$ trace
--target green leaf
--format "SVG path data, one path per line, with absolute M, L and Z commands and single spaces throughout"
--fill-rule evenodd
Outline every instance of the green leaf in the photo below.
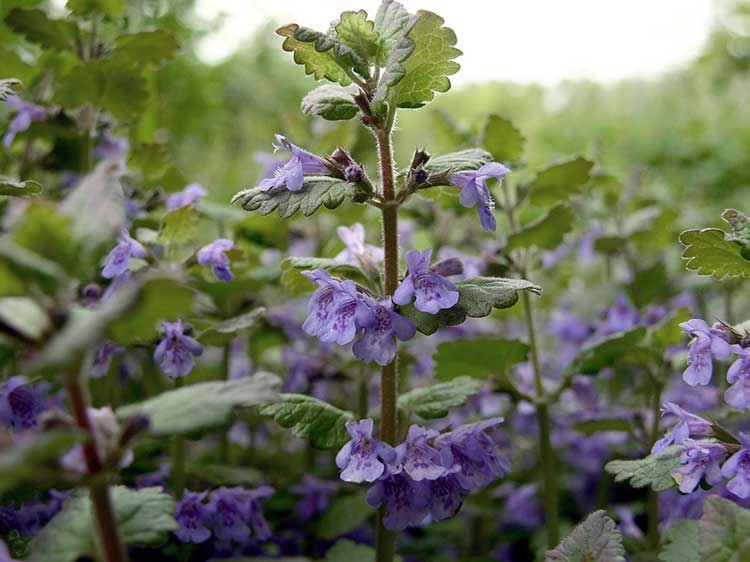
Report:
M 66 6 L 74 15 L 85 18 L 91 18 L 92 14 L 98 13 L 106 15 L 113 19 L 119 16 L 123 11 L 125 4 L 124 0 L 68 0 Z
M 340 540 L 326 552 L 325 562 L 375 562 L 375 552 L 371 546 L 356 543 L 348 539 Z
M 34 299 L 22 296 L 12 296 L 0 298 L 0 323 L 18 335 L 28 340 L 39 341 L 54 328 L 52 322 L 46 309 Z
M 59 50 L 72 50 L 75 44 L 76 32 L 75 24 L 71 21 L 60 19 L 50 19 L 45 12 L 39 9 L 30 9 L 14 8 L 5 18 L 5 24 L 15 32 L 21 34 L 29 41 L 40 45 L 48 49 Z
M 410 319 L 421 333 L 431 335 L 441 326 L 455 326 L 464 322 L 467 316 L 476 318 L 488 316 L 493 308 L 500 309 L 508 308 L 516 304 L 520 292 L 525 291 L 541 294 L 541 287 L 523 279 L 511 279 L 491 277 L 480 277 L 456 283 L 460 298 L 455 306 L 449 309 L 441 310 L 438 314 L 434 315 L 418 311 L 412 304 L 399 307 L 399 313 Z
M 701 562 L 742 562 L 750 559 L 750 510 L 743 507 L 729 500 L 716 496 L 710 496 L 704 501 L 703 514 L 699 522 L 699 535 L 700 543 L 699 552 Z
M 169 211 L 164 217 L 158 237 L 159 242 L 165 246 L 165 254 L 168 259 L 178 261 L 186 258 L 193 253 L 192 243 L 196 240 L 199 212 L 195 207 L 189 205 Z
M 591 514 L 581 523 L 553 550 L 547 551 L 545 562 L 625 562 L 625 552 L 622 542 L 622 536 L 616 528 L 615 522 L 607 516 L 605 511 L 600 510 Z
M 317 527 L 318 536 L 325 540 L 333 540 L 339 536 L 343 535 L 366 522 L 368 518 L 374 514 L 373 509 L 365 502 L 365 492 L 356 492 L 352 494 L 335 498 L 322 517 Z
M 750 246 L 750 218 L 742 212 L 735 209 L 726 209 L 721 216 L 732 228 L 732 234 L 728 238 L 729 240 L 737 242 L 745 246 Z
M 315 284 L 300 273 L 305 270 L 323 269 L 336 276 L 347 278 L 366 285 L 370 282 L 364 270 L 356 266 L 333 259 L 308 257 L 293 257 L 284 259 L 281 263 L 282 271 L 282 283 L 285 287 L 294 292 L 310 292 L 316 288 Z
M 10 96 L 15 94 L 22 89 L 22 84 L 21 80 L 14 78 L 7 78 L 3 79 L 0 79 L 0 102 L 4 102 Z M 6 181 L 5 179 L 0 181 Z
M 331 121 L 352 119 L 357 115 L 359 108 L 353 100 L 351 92 L 344 88 L 333 85 L 325 85 L 317 88 L 308 93 L 303 99 L 301 105 L 302 112 L 307 115 L 315 115 Z
M 402 108 L 419 108 L 433 99 L 436 92 L 441 93 L 446 92 L 452 87 L 448 76 L 456 73 L 461 66 L 453 60 L 463 53 L 454 47 L 457 37 L 451 28 L 443 27 L 444 19 L 429 11 L 420 10 L 417 14 L 418 19 L 406 36 L 416 43 L 413 50 L 403 63 L 405 74 L 395 85 L 388 87 L 387 100 Z
M 79 64 L 62 77 L 55 96 L 56 101 L 67 108 L 75 108 L 88 103 L 100 107 L 117 118 L 125 120 L 138 118 L 145 110 L 148 100 L 147 85 L 142 73 L 142 67 L 134 65 L 122 58 L 100 58 Z
M 259 410 L 260 414 L 272 418 L 283 427 L 290 428 L 295 436 L 308 439 L 313 447 L 321 449 L 327 449 L 340 447 L 350 439 L 345 426 L 346 422 L 354 419 L 354 414 L 312 397 L 299 394 L 281 394 L 278 401 L 264 405 Z
M 301 28 L 296 24 L 289 24 L 276 30 L 277 34 L 285 38 L 282 44 L 282 49 L 288 52 L 292 52 L 295 63 L 304 66 L 306 75 L 311 75 L 317 80 L 326 79 L 345 87 L 351 84 L 351 79 L 337 61 L 332 50 L 333 44 L 322 43 L 320 50 L 314 41 L 305 41 L 298 37 L 300 31 L 306 31 L 305 27 Z
M 540 171 L 527 187 L 532 203 L 538 206 L 545 205 L 568 199 L 572 195 L 580 193 L 589 178 L 589 173 L 593 166 L 593 162 L 582 157 L 574 157 L 553 164 Z
M 375 17 L 374 28 L 379 34 L 381 41 L 381 50 L 378 60 L 379 67 L 388 66 L 390 61 L 396 60 L 393 56 L 394 51 L 404 44 L 403 40 L 419 18 L 408 12 L 400 3 L 393 0 L 382 0 Z M 411 46 L 410 55 L 415 43 L 411 40 L 407 41 Z M 404 58 L 397 62 L 403 62 Z
M 738 276 L 750 278 L 750 260 L 742 256 L 743 245 L 726 239 L 724 230 L 709 228 L 701 230 L 688 230 L 681 233 L 679 239 L 685 247 L 682 257 L 686 260 L 686 269 L 695 270 L 700 275 L 711 275 L 719 281 L 727 276 L 733 277 Z
M 430 419 L 441 418 L 447 415 L 452 409 L 466 404 L 468 397 L 479 392 L 484 381 L 465 376 L 456 378 L 451 381 L 414 389 L 399 396 L 397 403 L 398 409 L 409 414 L 415 414 L 424 419 Z
M 340 21 L 336 24 L 335 29 L 337 39 L 342 43 L 353 49 L 356 54 L 365 61 L 372 61 L 378 54 L 380 47 L 380 33 L 376 31 L 374 22 L 367 19 L 367 13 L 364 9 L 356 12 L 352 11 L 346 11 L 341 14 Z
M 78 490 L 66 500 L 61 511 L 40 532 L 32 542 L 30 562 L 73 562 L 82 557 L 88 556 L 101 559 L 101 548 L 98 537 L 96 522 L 88 492 L 84 490 Z M 122 486 L 114 486 L 110 490 L 119 529 L 123 541 L 126 545 L 137 546 L 161 545 L 167 541 L 169 532 L 179 528 L 173 516 L 175 500 L 158 487 L 143 488 L 135 490 Z
M 618 333 L 597 342 L 583 349 L 565 369 L 566 375 L 579 374 L 594 375 L 598 373 L 604 368 L 612 365 L 619 359 L 625 355 L 646 336 L 646 327 L 640 326 L 626 332 Z
M 574 214 L 571 205 L 560 203 L 554 206 L 544 215 L 535 221 L 523 227 L 520 231 L 509 236 L 504 251 L 509 252 L 519 248 L 536 247 L 540 249 L 550 250 L 555 248 L 563 241 L 564 235 L 573 228 Z
M 247 211 L 257 211 L 262 215 L 267 215 L 278 209 L 279 216 L 283 219 L 291 218 L 298 210 L 305 216 L 312 216 L 322 205 L 329 209 L 334 209 L 342 204 L 347 197 L 351 197 L 353 190 L 353 185 L 340 179 L 324 176 L 307 176 L 300 191 L 295 192 L 287 190 L 284 186 L 267 191 L 262 191 L 256 187 L 239 192 L 232 199 L 232 204 L 238 204 Z
M 221 427 L 227 423 L 235 409 L 253 406 L 276 399 L 280 380 L 276 375 L 259 371 L 252 376 L 229 381 L 215 381 L 195 384 L 168 391 L 142 402 L 121 407 L 116 412 L 118 419 L 124 420 L 138 413 L 146 414 L 150 419 L 150 433 L 157 435 L 166 435 L 181 434 Z
M 32 180 L 20 181 L 9 179 L 11 178 L 0 177 L 0 196 L 25 197 L 36 195 L 42 191 L 42 186 L 37 182 Z
M 30 204 L 13 231 L 13 236 L 15 244 L 59 265 L 66 271 L 72 273 L 80 270 L 81 261 L 80 248 L 73 237 L 73 219 L 60 213 L 60 208 L 46 201 L 38 200 Z
M 59 457 L 79 441 L 80 437 L 78 432 L 67 429 L 56 429 L 51 431 L 37 432 L 30 432 L 21 436 L 10 444 L 4 445 L 0 450 L 0 495 L 14 489 L 24 482 L 60 476 Z
M 519 161 L 521 157 L 525 141 L 526 140 L 519 130 L 515 127 L 511 121 L 496 114 L 490 114 L 485 122 L 481 135 L 481 145 L 490 152 L 494 161 L 505 163 L 510 163 Z
M 685 333 L 679 326 L 680 323 L 687 321 L 692 317 L 690 310 L 683 307 L 671 312 L 658 323 L 648 328 L 648 333 L 647 340 L 650 347 L 660 351 L 665 351 L 670 347 L 685 343 Z
M 60 211 L 71 219 L 73 239 L 90 252 L 113 241 L 124 226 L 127 220 L 124 194 L 119 179 L 120 173 L 115 165 L 109 162 L 101 162 L 91 173 L 83 177 L 76 185 L 60 206 Z
M 440 343 L 434 356 L 436 377 L 440 380 L 450 380 L 462 375 L 468 375 L 474 378 L 483 379 L 489 376 L 503 374 L 513 365 L 526 360 L 530 348 L 522 341 L 494 338 L 492 339 L 463 339 Z
M 471 148 L 430 158 L 425 166 L 426 170 L 433 173 L 447 173 L 452 171 L 469 170 L 476 170 L 493 159 L 490 153 L 483 149 L 479 148 Z
M 171 32 L 164 30 L 155 30 L 117 36 L 113 58 L 123 57 L 129 64 L 146 65 L 159 65 L 172 59 L 180 48 L 178 40 Z
M 631 460 L 617 460 L 611 461 L 605 466 L 605 470 L 614 476 L 615 482 L 629 481 L 630 485 L 636 488 L 641 488 L 649 486 L 655 491 L 660 492 L 674 487 L 676 483 L 672 475 L 672 471 L 680 466 L 680 456 L 684 447 L 677 445 L 672 445 L 658 453 L 649 455 L 643 459 Z
M 578 422 L 573 425 L 574 430 L 587 436 L 595 434 L 593 433 L 614 431 L 625 432 L 629 431 L 634 427 L 629 420 L 621 418 L 598 418 Z
M 18 279 L 30 286 L 38 285 L 45 290 L 52 291 L 59 285 L 64 285 L 68 281 L 66 273 L 58 264 L 20 246 L 4 238 L 0 238 L 0 264 L 11 272 Z
M 213 346 L 219 346 L 227 344 L 239 334 L 255 326 L 265 317 L 266 311 L 266 307 L 258 307 L 249 311 L 232 318 L 220 322 L 208 328 L 199 334 L 198 338 L 203 344 Z
M 699 522 L 695 520 L 677 520 L 666 534 L 665 539 L 666 542 L 658 556 L 661 562 L 702 562 L 699 553 Z
M 164 176 L 170 165 L 167 145 L 160 143 L 141 143 L 132 149 L 127 164 L 129 170 L 137 170 L 148 185 Z

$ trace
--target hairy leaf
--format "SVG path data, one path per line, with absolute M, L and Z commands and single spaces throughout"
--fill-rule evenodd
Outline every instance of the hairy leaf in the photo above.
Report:
M 659 560 L 662 562 L 702 562 L 699 553 L 699 522 L 695 520 L 677 520 L 666 534 L 665 539 L 666 542 L 659 554 Z
M 626 332 L 618 333 L 592 344 L 581 351 L 565 369 L 566 374 L 581 374 L 594 375 L 598 373 L 604 368 L 612 365 L 619 359 L 625 355 L 646 336 L 646 327 L 640 326 Z
M 574 213 L 571 205 L 560 203 L 553 207 L 544 215 L 535 221 L 525 226 L 518 232 L 510 235 L 504 250 L 508 252 L 521 248 L 537 247 L 541 249 L 550 250 L 555 248 L 563 241 L 564 235 L 572 229 L 574 217 Z
M 750 218 L 742 212 L 735 209 L 726 209 L 721 216 L 732 228 L 732 234 L 728 238 L 729 240 L 737 242 L 745 246 L 750 246 Z
M 317 530 L 320 537 L 325 540 L 333 540 L 338 537 L 365 523 L 370 516 L 374 513 L 372 508 L 366 503 L 364 492 L 356 492 L 356 493 L 336 498 L 332 502 L 330 506 L 323 515 L 318 523 Z
M 283 427 L 290 428 L 295 436 L 308 439 L 313 447 L 321 449 L 338 448 L 350 439 L 344 423 L 354 419 L 354 414 L 312 397 L 299 394 L 281 394 L 278 401 L 264 405 L 259 410 L 261 414 L 272 418 Z
M 379 54 L 378 61 L 379 65 L 384 67 L 383 73 L 374 95 L 374 101 L 377 107 L 388 97 L 389 89 L 397 84 L 407 73 L 403 63 L 412 55 L 416 46 L 415 41 L 407 36 L 420 17 L 410 14 L 400 3 L 390 0 L 384 0 L 379 8 L 375 21 L 375 29 L 380 33 L 382 40 L 382 48 Z
M 701 230 L 688 230 L 681 233 L 679 239 L 685 247 L 682 257 L 686 260 L 686 269 L 695 270 L 700 275 L 710 275 L 719 280 L 727 276 L 733 277 L 738 276 L 750 278 L 750 257 L 746 258 L 742 255 L 743 246 L 733 241 L 727 240 L 723 230 L 711 228 Z
M 452 171 L 471 170 L 476 170 L 493 159 L 490 153 L 483 149 L 479 148 L 472 148 L 433 157 L 425 164 L 425 169 L 433 173 L 443 173 Z
M 333 45 L 337 45 L 337 50 L 341 53 L 341 47 L 346 47 L 329 37 L 326 41 L 323 35 L 301 27 L 296 24 L 289 24 L 276 30 L 277 34 L 285 38 L 282 44 L 283 50 L 293 53 L 293 58 L 296 63 L 305 67 L 305 74 L 312 75 L 317 81 L 324 78 L 332 82 L 337 82 L 342 86 L 348 86 L 352 81 L 343 67 L 339 64 L 340 58 L 336 56 Z
M 0 102 L 4 102 L 10 96 L 15 94 L 18 90 L 22 89 L 22 84 L 21 80 L 14 78 L 5 78 L 0 80 Z
M 511 121 L 495 114 L 490 114 L 485 122 L 481 135 L 481 145 L 490 152 L 494 161 L 505 163 L 517 162 L 521 157 L 523 150 L 525 139 L 519 130 L 515 127 Z
M 526 360 L 529 348 L 526 344 L 520 341 L 495 338 L 485 338 L 481 339 L 462 339 L 454 341 L 440 343 L 434 356 L 436 377 L 441 380 L 450 380 L 462 375 L 466 375 L 479 379 L 483 379 L 489 376 L 503 374 L 513 365 Z
M 117 417 L 122 420 L 139 413 L 148 415 L 150 421 L 150 432 L 155 435 L 168 435 L 202 431 L 222 426 L 227 423 L 235 409 L 253 406 L 276 399 L 280 380 L 276 375 L 264 372 L 258 372 L 251 376 L 228 381 L 215 381 L 195 384 L 168 391 L 142 402 L 121 407 L 116 412 Z
M 15 32 L 21 34 L 29 41 L 40 45 L 45 48 L 59 50 L 72 50 L 75 44 L 76 32 L 75 24 L 71 21 L 60 19 L 50 19 L 45 12 L 39 9 L 32 9 L 14 8 L 5 18 L 5 24 Z
M 484 381 L 465 376 L 456 378 L 451 381 L 414 389 L 398 397 L 397 405 L 398 409 L 411 414 L 415 414 L 424 419 L 442 418 L 447 415 L 452 409 L 466 404 L 468 397 L 478 392 Z
M 117 58 L 121 57 L 132 64 L 145 65 L 159 65 L 173 58 L 180 47 L 178 40 L 171 32 L 164 30 L 155 30 L 117 36 L 113 57 Z
M 308 93 L 303 99 L 301 104 L 301 108 L 304 114 L 318 116 L 331 121 L 352 119 L 357 115 L 359 108 L 353 100 L 351 92 L 344 88 L 333 85 L 325 85 L 317 88 Z
M 750 559 L 750 511 L 732 501 L 716 496 L 710 496 L 704 501 L 703 514 L 699 523 L 699 535 L 700 543 L 699 552 L 701 562 L 740 562 Z
M 287 190 L 284 186 L 267 191 L 262 191 L 256 187 L 239 192 L 232 199 L 232 204 L 238 204 L 247 211 L 257 211 L 262 215 L 267 215 L 278 209 L 279 216 L 283 219 L 291 218 L 298 210 L 305 216 L 312 216 L 322 205 L 329 209 L 334 209 L 342 204 L 346 198 L 351 196 L 353 192 L 353 186 L 344 180 L 323 176 L 308 176 L 305 180 L 300 191 L 295 192 Z
M 266 311 L 266 307 L 258 307 L 234 317 L 225 320 L 211 326 L 199 334 L 198 338 L 203 344 L 216 346 L 225 345 L 244 331 L 254 327 L 265 317 Z
M 625 552 L 622 542 L 622 537 L 613 520 L 607 516 L 605 511 L 600 510 L 591 514 L 581 523 L 553 550 L 548 551 L 545 558 L 546 562 L 625 562 Z
M 589 173 L 593 166 L 593 162 L 582 157 L 574 157 L 552 164 L 539 172 L 527 187 L 532 202 L 539 206 L 553 203 L 567 199 L 571 196 L 580 192 L 589 179 Z
M 680 456 L 684 447 L 677 445 L 672 445 L 658 453 L 649 455 L 643 459 L 631 460 L 617 460 L 611 461 L 605 466 L 605 470 L 614 476 L 616 482 L 629 481 L 630 485 L 636 488 L 649 486 L 655 491 L 660 492 L 674 487 L 676 483 L 671 474 L 672 470 L 680 466 Z
M 30 562 L 73 562 L 82 557 L 101 558 L 101 546 L 98 539 L 96 520 L 87 490 L 77 490 L 65 502 L 61 511 L 43 529 L 32 542 Z M 158 487 L 143 488 L 135 490 L 122 486 L 113 486 L 110 491 L 119 529 L 123 541 L 126 545 L 139 546 L 158 545 L 167 542 L 169 532 L 175 530 L 178 526 L 173 516 L 175 500 Z
M 357 11 L 346 11 L 341 14 L 339 22 L 335 26 L 336 37 L 340 42 L 349 47 L 362 59 L 366 61 L 373 61 L 379 52 L 380 46 L 380 36 L 379 32 L 375 30 L 375 23 L 367 19 L 367 13 L 364 9 Z

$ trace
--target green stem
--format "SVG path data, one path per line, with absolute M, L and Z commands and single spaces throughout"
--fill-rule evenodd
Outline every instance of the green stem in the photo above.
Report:
M 384 250 L 384 268 L 383 291 L 385 295 L 392 295 L 398 284 L 398 267 L 399 259 L 397 217 L 398 208 L 394 201 L 395 196 L 394 177 L 390 127 L 375 130 L 378 152 L 383 201 L 382 219 Z M 380 439 L 395 446 L 398 432 L 397 402 L 398 384 L 397 353 L 393 361 L 381 369 L 381 410 Z M 376 540 L 376 562 L 393 562 L 395 555 L 395 546 L 397 534 L 386 529 L 383 523 L 384 509 L 382 507 L 377 517 Z
M 660 541 L 659 526 L 659 499 L 658 492 L 649 487 L 647 493 L 647 539 L 649 544 L 653 547 L 658 547 Z M 654 389 L 652 407 L 652 425 L 649 437 L 649 451 L 653 446 L 659 436 L 659 430 L 661 411 L 661 398 L 663 387 L 660 382 L 654 380 L 653 385 Z
M 96 445 L 93 427 L 88 416 L 89 399 L 80 374 L 76 368 L 66 372 L 66 388 L 71 404 L 71 409 L 77 426 L 88 436 L 83 446 L 84 458 L 88 474 L 92 476 L 89 486 L 90 496 L 94 509 L 99 534 L 106 562 L 127 562 L 127 556 L 120 535 L 107 481 L 102 475 L 103 467 Z
M 175 435 L 172 440 L 171 463 L 171 469 L 173 485 L 173 490 L 178 500 L 182 499 L 186 483 L 186 477 L 185 473 L 186 463 L 186 443 L 184 435 Z M 175 388 L 179 388 L 183 386 L 183 379 L 178 377 L 175 381 Z

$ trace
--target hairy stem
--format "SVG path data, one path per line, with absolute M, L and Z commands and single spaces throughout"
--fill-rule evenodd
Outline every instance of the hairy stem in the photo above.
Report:
M 375 130 L 378 152 L 383 201 L 382 219 L 384 250 L 384 268 L 383 291 L 385 295 L 393 295 L 398 283 L 398 266 L 399 260 L 397 218 L 398 207 L 394 202 L 395 194 L 393 161 L 391 143 L 390 127 Z M 380 438 L 384 441 L 395 446 L 398 432 L 398 423 L 396 403 L 397 399 L 398 370 L 397 353 L 392 362 L 381 369 L 381 409 Z M 383 523 L 384 509 L 382 507 L 377 519 L 376 540 L 376 562 L 393 562 L 395 554 L 396 533 L 386 529 Z
M 92 476 L 89 486 L 90 496 L 94 509 L 99 534 L 106 562 L 127 562 L 127 557 L 121 539 L 107 481 L 101 474 L 103 468 L 102 461 L 97 450 L 94 433 L 94 429 L 88 416 L 89 398 L 81 379 L 78 368 L 67 371 L 65 383 L 76 425 L 86 434 L 86 441 L 83 446 L 87 473 Z

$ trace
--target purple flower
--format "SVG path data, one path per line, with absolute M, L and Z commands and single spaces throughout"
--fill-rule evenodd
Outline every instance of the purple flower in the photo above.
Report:
M 509 482 L 499 487 L 493 495 L 505 499 L 502 521 L 503 527 L 515 528 L 525 530 L 532 530 L 541 525 L 543 510 L 538 498 L 538 490 L 536 484 L 519 485 Z
M 199 544 L 204 542 L 210 538 L 211 532 L 205 525 L 208 518 L 208 512 L 207 507 L 202 503 L 206 496 L 207 492 L 196 493 L 185 490 L 182 500 L 178 502 L 175 508 L 174 516 L 180 527 L 174 533 L 182 543 L 192 543 Z
M 303 272 L 304 276 L 319 286 L 310 299 L 307 306 L 308 316 L 302 326 L 304 331 L 310 335 L 319 337 L 325 343 L 335 342 L 339 345 L 345 345 L 353 341 L 363 322 L 367 322 L 371 314 L 369 308 L 357 290 L 353 282 L 349 280 L 341 281 L 333 278 L 324 270 L 315 270 L 311 272 Z
M 750 408 L 750 348 L 743 348 L 738 345 L 733 345 L 732 350 L 741 356 L 731 364 L 727 372 L 727 382 L 732 385 L 725 392 L 724 397 L 727 404 L 739 409 L 745 409 Z
M 354 265 L 372 266 L 374 262 L 379 262 L 383 260 L 383 249 L 366 243 L 364 227 L 359 223 L 355 223 L 349 227 L 341 226 L 337 227 L 337 234 L 346 247 L 333 259 Z
M 16 135 L 21 132 L 28 130 L 32 122 L 44 120 L 47 116 L 47 110 L 42 107 L 26 101 L 15 95 L 11 95 L 6 98 L 5 102 L 9 105 L 13 106 L 17 111 L 9 126 L 8 130 L 3 138 L 3 143 L 6 148 L 10 147 Z
M 203 348 L 199 342 L 191 337 L 184 335 L 184 328 L 182 320 L 178 320 L 172 323 L 162 322 L 164 335 L 154 351 L 154 361 L 158 363 L 161 371 L 172 378 L 183 377 L 190 373 L 194 366 L 194 357 L 202 354 Z
M 407 441 L 399 447 L 403 447 L 403 463 L 404 469 L 409 476 L 416 481 L 427 480 L 434 480 L 451 472 L 459 470 L 458 466 L 452 467 L 452 458 L 448 449 L 443 449 L 439 451 L 429 444 L 428 441 L 440 435 L 438 431 L 428 429 L 414 424 L 409 428 Z
M 343 446 L 336 456 L 336 464 L 342 471 L 340 476 L 343 481 L 359 483 L 376 481 L 383 473 L 386 467 L 380 459 L 388 463 L 393 463 L 396 459 L 396 451 L 387 444 L 373 438 L 373 420 L 368 418 L 357 422 L 349 420 L 346 424 L 346 428 L 352 439 Z
M 629 330 L 637 326 L 640 321 L 640 316 L 637 309 L 633 307 L 626 295 L 618 293 L 612 306 L 606 310 L 603 322 L 597 328 L 597 336 L 604 337 L 617 333 Z
M 415 306 L 418 310 L 431 314 L 436 314 L 442 309 L 449 309 L 458 302 L 459 294 L 453 283 L 430 269 L 430 265 L 432 250 L 428 249 L 421 253 L 415 250 L 407 251 L 406 260 L 408 268 L 408 274 L 396 290 L 393 296 L 393 302 L 400 305 L 407 305 L 411 300 L 412 296 L 416 296 Z
M 213 491 L 206 509 L 209 514 L 207 519 L 217 539 L 229 542 L 233 541 L 242 543 L 249 538 L 249 529 L 246 521 L 247 517 L 241 502 L 242 497 L 238 493 L 239 488 L 228 488 L 222 487 Z
M 275 146 L 275 150 L 286 150 L 291 152 L 291 158 L 276 170 L 274 177 L 263 179 L 257 186 L 264 191 L 284 186 L 290 191 L 297 191 L 301 190 L 305 175 L 317 175 L 330 173 L 325 160 L 295 145 L 283 136 L 277 134 L 276 139 L 279 144 Z
M 107 288 L 101 298 L 103 300 L 107 300 L 114 294 L 123 286 L 129 282 L 131 278 L 131 274 L 130 270 L 127 270 L 115 276 L 107 287 Z
M 121 354 L 125 352 L 125 348 L 113 342 L 107 341 L 100 346 L 96 351 L 93 364 L 90 371 L 90 377 L 96 379 L 100 378 L 106 374 L 110 367 L 112 359 L 115 355 Z
M 111 279 L 130 271 L 130 257 L 142 258 L 146 258 L 146 251 L 140 243 L 132 238 L 126 229 L 122 229 L 119 236 L 117 245 L 105 256 L 103 269 L 101 274 L 105 278 Z
M 453 517 L 459 510 L 462 504 L 464 490 L 454 475 L 449 474 L 436 479 L 428 481 L 430 489 L 430 515 L 433 521 L 439 521 Z
M 190 205 L 206 196 L 208 193 L 199 183 L 190 183 L 181 191 L 168 195 L 165 202 L 166 210 L 171 211 Z
M 707 385 L 711 380 L 713 369 L 712 357 L 721 360 L 727 360 L 731 355 L 732 349 L 729 343 L 722 337 L 723 333 L 719 330 L 712 328 L 702 319 L 692 319 L 679 325 L 684 331 L 694 338 L 688 353 L 688 367 L 683 375 L 683 380 L 691 386 L 702 385 Z
M 498 417 L 467 425 L 461 426 L 437 438 L 435 443 L 438 448 L 447 448 L 452 455 L 452 460 L 460 466 L 460 470 L 455 475 L 460 485 L 467 491 L 472 491 L 483 487 L 510 471 L 510 463 L 500 452 L 494 441 L 484 431 L 493 428 L 502 423 L 503 418 Z
M 28 381 L 25 376 L 12 376 L 0 386 L 0 422 L 12 428 L 17 432 L 36 427 L 39 416 L 45 408 L 45 401 L 42 392 Z
M 314 336 L 319 336 L 325 333 L 333 315 L 333 312 L 338 303 L 339 294 L 341 290 L 341 282 L 331 277 L 327 271 L 320 269 L 312 271 L 305 271 L 301 273 L 312 282 L 319 286 L 312 295 L 307 304 L 307 310 L 308 316 L 302 326 L 303 330 L 308 334 Z
M 727 489 L 737 497 L 745 499 L 750 497 L 750 436 L 744 433 L 740 433 L 742 448 L 731 456 L 722 466 L 721 473 L 724 478 L 730 479 L 727 485 Z
M 329 505 L 331 497 L 335 495 L 339 488 L 338 483 L 319 479 L 305 474 L 300 484 L 290 487 L 290 492 L 296 495 L 303 496 L 294 509 L 303 521 L 307 521 L 320 513 L 324 513 L 327 509 Z
M 253 155 L 253 159 L 262 166 L 261 175 L 262 179 L 275 177 L 274 176 L 277 170 L 284 164 L 286 160 L 281 160 L 271 153 L 259 151 Z
M 197 253 L 197 260 L 200 265 L 211 265 L 213 273 L 217 279 L 224 281 L 230 281 L 234 278 L 230 268 L 230 262 L 225 252 L 231 249 L 235 244 L 232 240 L 220 238 L 201 248 Z
M 248 376 L 252 373 L 252 363 L 249 357 L 245 339 L 241 336 L 236 336 L 230 343 L 227 379 L 232 380 Z
M 431 504 L 430 481 L 424 481 L 416 482 L 399 468 L 393 470 L 389 468 L 388 472 L 369 489 L 366 495 L 366 500 L 374 509 L 385 504 L 384 526 L 390 530 L 399 531 L 422 524 L 430 513 Z
M 105 131 L 102 135 L 99 142 L 94 151 L 95 157 L 99 160 L 111 161 L 117 164 L 121 169 L 125 170 L 125 158 L 129 149 L 129 143 L 126 138 L 112 135 Z
M 352 350 L 356 357 L 366 362 L 373 361 L 382 366 L 389 364 L 395 356 L 397 347 L 394 337 L 402 341 L 406 341 L 414 337 L 416 329 L 411 321 L 393 311 L 391 303 L 385 300 L 380 302 L 372 301 L 370 305 L 371 315 L 361 323 L 364 333 L 362 337 L 354 343 Z
M 511 170 L 495 161 L 482 166 L 479 170 L 465 171 L 455 173 L 450 176 L 450 182 L 461 190 L 460 199 L 461 204 L 466 207 L 477 206 L 480 223 L 485 231 L 496 231 L 496 223 L 493 211 L 494 203 L 486 183 L 488 179 L 495 178 L 501 181 Z
M 664 437 L 655 442 L 650 453 L 657 453 L 663 450 L 672 444 L 681 444 L 690 438 L 703 438 L 711 436 L 713 434 L 710 421 L 688 412 L 683 409 L 674 402 L 665 402 L 662 408 L 662 416 L 675 416 L 679 421 L 668 431 Z
M 693 492 L 704 475 L 708 485 L 714 485 L 721 481 L 721 470 L 718 464 L 727 456 L 727 450 L 723 445 L 716 443 L 694 441 L 690 439 L 685 441 L 686 447 L 679 460 L 683 466 L 671 472 L 678 482 L 680 492 L 688 494 Z

